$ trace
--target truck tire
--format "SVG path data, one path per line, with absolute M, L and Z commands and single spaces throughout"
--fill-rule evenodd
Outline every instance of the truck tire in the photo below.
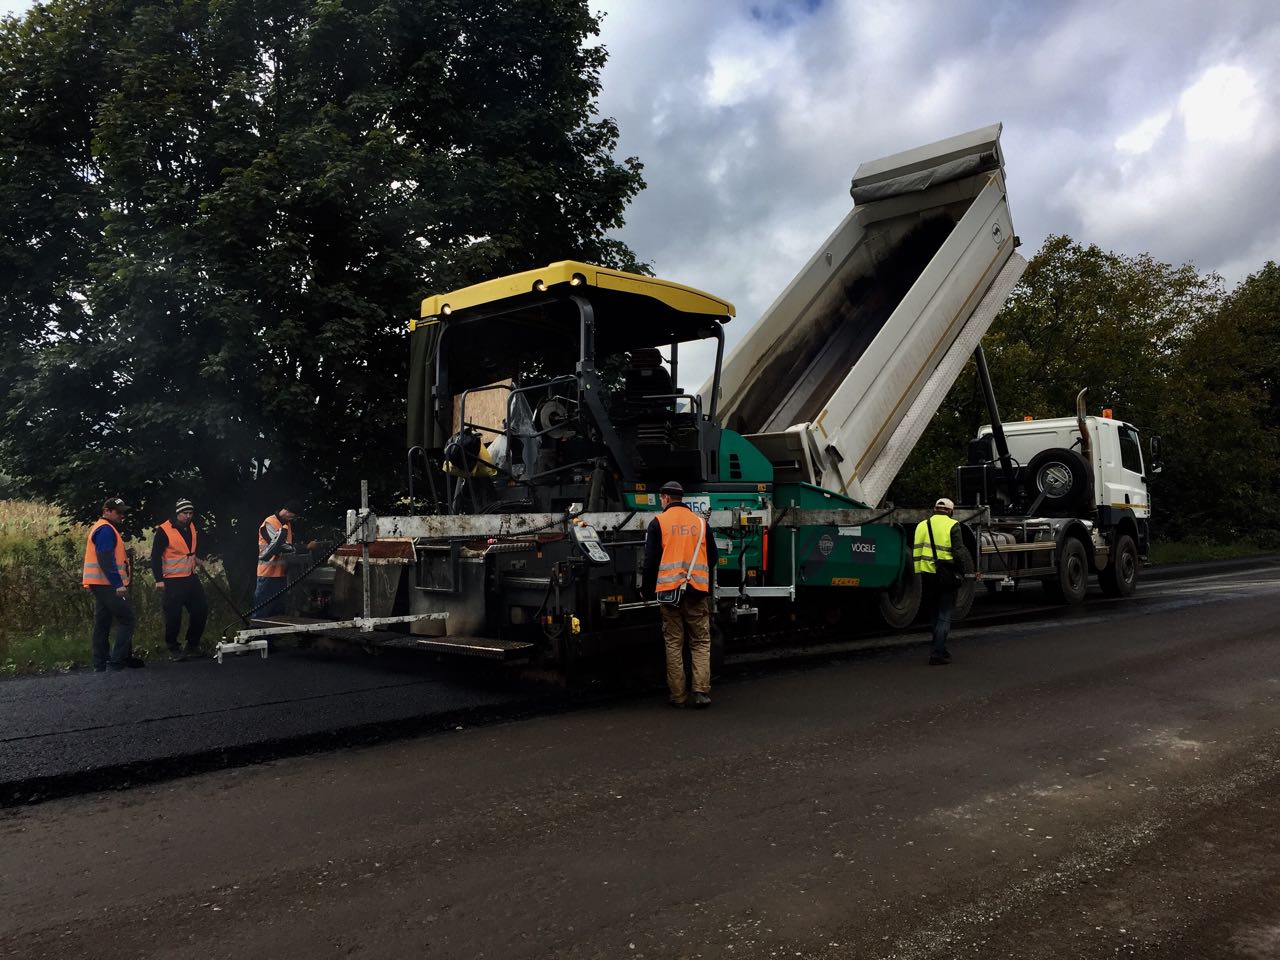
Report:
M 1041 507 L 1036 511 L 1045 515 L 1068 515 L 1085 497 L 1088 487 L 1087 467 L 1082 457 L 1076 451 L 1064 448 L 1049 448 L 1035 455 L 1028 464 L 1026 473 L 1033 497 L 1041 497 Z
M 1087 592 L 1089 572 L 1088 558 L 1084 545 L 1074 537 L 1068 537 L 1059 548 L 1057 560 L 1058 568 L 1056 576 L 1045 578 L 1043 582 L 1047 593 L 1056 601 L 1074 605 L 1082 603 Z
M 976 596 L 977 584 L 973 559 L 967 547 L 961 546 L 953 549 L 953 557 L 964 573 L 965 579 L 957 591 L 952 616 L 952 622 L 958 622 L 964 620 L 970 613 Z
M 1117 538 L 1107 567 L 1099 572 L 1099 583 L 1104 594 L 1110 597 L 1129 597 L 1135 592 L 1138 575 L 1139 563 L 1136 545 L 1132 537 L 1127 534 L 1121 534 Z
M 920 611 L 922 595 L 922 578 L 909 567 L 896 583 L 880 592 L 877 599 L 877 607 L 879 615 L 886 625 L 895 630 L 906 629 L 915 621 Z

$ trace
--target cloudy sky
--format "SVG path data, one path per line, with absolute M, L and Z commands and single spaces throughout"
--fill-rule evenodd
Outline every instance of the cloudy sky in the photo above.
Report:
M 600 104 L 621 126 L 620 153 L 642 158 L 649 187 L 631 207 L 623 237 L 661 275 L 717 293 L 739 306 L 738 334 L 765 309 L 851 207 L 849 182 L 857 163 L 1000 121 L 1014 224 L 1029 257 L 1049 234 L 1060 233 L 1124 254 L 1148 253 L 1160 259 L 1220 272 L 1232 285 L 1280 253 L 1280 5 L 1271 0 L 1016 3 L 1009 0 L 592 0 L 605 15 L 601 39 L 610 52 Z
M 849 181 L 857 163 L 997 121 L 1003 123 L 1010 203 L 1025 254 L 1032 255 L 1051 232 L 1127 254 L 1149 253 L 1160 259 L 1217 271 L 1233 284 L 1280 254 L 1280 10 L 1275 0 L 1114 0 L 1047 3 L 1025 0 L 591 0 L 605 16 L 601 40 L 611 51 L 599 107 L 621 123 L 620 153 L 642 158 L 649 187 L 633 204 L 622 236 L 659 274 L 724 296 L 739 306 L 735 337 L 766 308 L 850 208 Z M 25 0 L 0 0 L 0 12 L 26 10 Z

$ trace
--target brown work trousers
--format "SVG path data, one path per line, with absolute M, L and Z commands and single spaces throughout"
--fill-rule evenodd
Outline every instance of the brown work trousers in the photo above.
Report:
M 662 629 L 665 642 L 667 680 L 672 702 L 683 703 L 687 697 L 687 681 L 683 658 L 683 648 L 687 637 L 690 651 L 693 675 L 693 692 L 710 694 L 710 603 L 708 595 L 686 588 L 679 604 L 661 606 Z

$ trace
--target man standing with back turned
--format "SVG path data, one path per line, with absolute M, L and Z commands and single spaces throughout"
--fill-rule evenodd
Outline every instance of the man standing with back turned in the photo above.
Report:
M 165 626 L 165 642 L 172 660 L 178 661 L 198 657 L 200 642 L 208 614 L 208 602 L 195 568 L 203 563 L 197 557 L 197 531 L 193 522 L 194 507 L 190 500 L 181 499 L 176 503 L 174 516 L 157 527 L 151 553 L 151 565 L 157 592 L 161 595 Z M 188 610 L 189 619 L 185 648 L 180 647 L 178 639 L 184 606 Z
M 934 515 L 919 523 L 915 531 L 913 557 L 915 572 L 923 576 L 926 587 L 932 582 L 936 599 L 936 608 L 933 626 L 933 643 L 929 665 L 946 665 L 952 661 L 946 645 L 961 571 L 954 561 L 954 535 L 960 524 L 952 518 L 955 503 L 945 496 L 936 501 Z
M 664 602 L 660 605 L 666 656 L 666 672 L 672 706 L 685 707 L 688 695 L 682 650 L 687 637 L 691 657 L 694 706 L 701 708 L 710 707 L 710 624 L 712 580 L 718 557 L 716 545 L 706 522 L 683 502 L 683 487 L 673 480 L 663 485 L 660 491 L 661 513 L 651 521 L 647 529 L 642 594 L 662 600 L 677 590 L 681 591 L 678 602 Z
M 145 662 L 132 654 L 132 639 L 135 627 L 135 616 L 128 598 L 128 588 L 131 578 L 130 564 L 118 527 L 123 521 L 128 506 L 120 498 L 111 498 L 104 502 L 101 517 L 90 529 L 86 542 L 82 574 L 82 586 L 93 593 L 95 604 L 95 614 L 91 645 L 93 669 L 98 672 L 145 666 Z M 114 646 L 109 649 L 110 632 L 113 621 L 118 625 Z

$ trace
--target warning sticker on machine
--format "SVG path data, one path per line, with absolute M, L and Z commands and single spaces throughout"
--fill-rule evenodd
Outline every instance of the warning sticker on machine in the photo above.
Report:
M 860 585 L 860 578 L 837 577 L 831 578 L 831 585 L 836 586 L 853 586 L 855 587 Z

